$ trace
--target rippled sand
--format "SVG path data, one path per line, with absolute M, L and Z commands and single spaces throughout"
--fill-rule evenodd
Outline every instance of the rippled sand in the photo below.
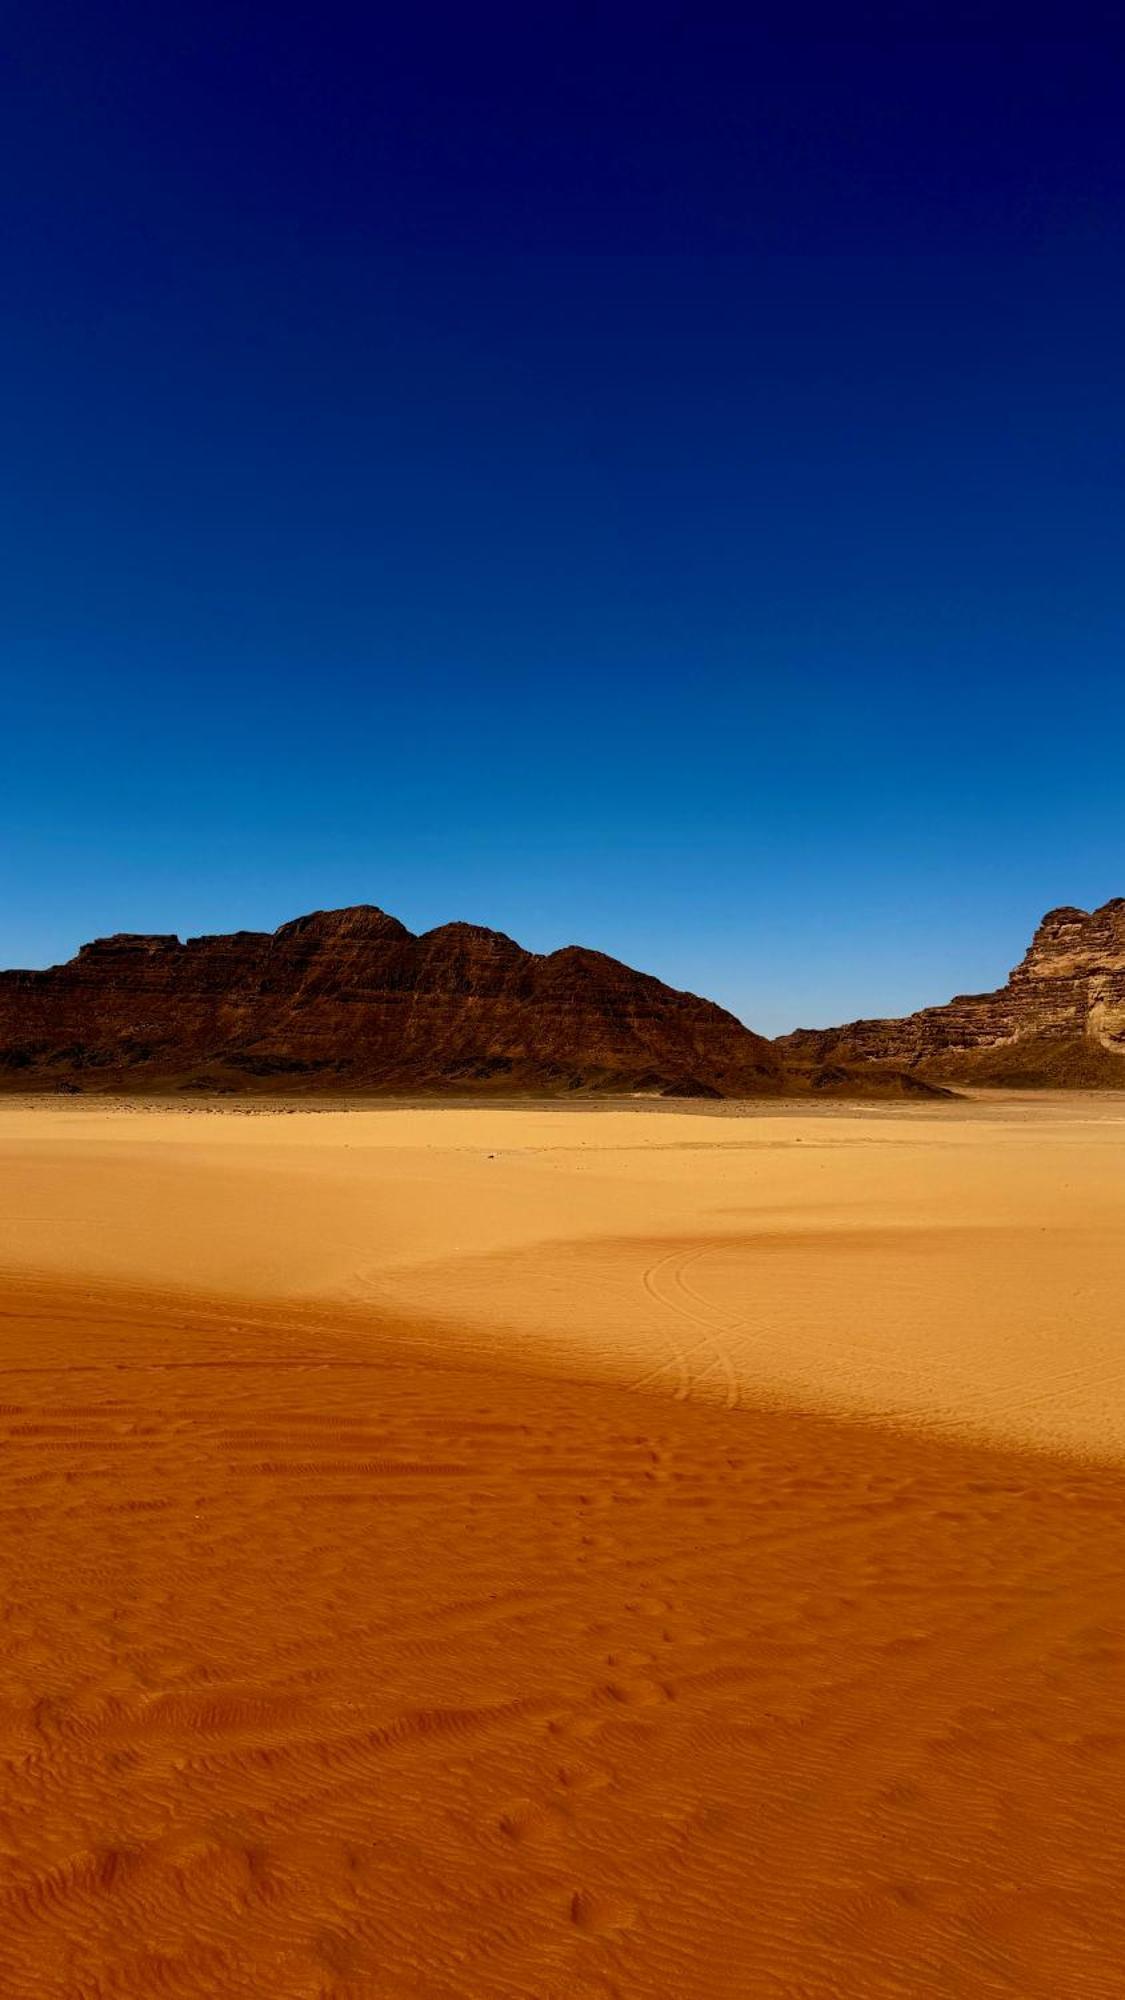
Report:
M 0 1105 L 0 1268 L 4 1269 L 0 1403 L 0 1992 L 25 2000 L 214 1995 L 235 2000 L 512 2000 L 919 1996 L 1111 1996 L 1125 1985 L 1120 1802 L 1125 1775 L 1125 1364 L 1121 1351 L 1125 1119 L 1102 1103 L 740 1118 L 504 1109 L 231 1115 Z

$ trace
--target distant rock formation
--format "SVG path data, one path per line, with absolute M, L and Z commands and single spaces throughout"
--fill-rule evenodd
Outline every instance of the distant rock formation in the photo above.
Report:
M 1004 987 L 993 993 L 962 996 L 903 1018 L 859 1021 L 828 1030 L 796 1030 L 773 1045 L 795 1067 L 838 1063 L 857 1066 L 891 1064 L 926 1078 L 1025 1087 L 1044 1086 L 1125 1088 L 1125 898 L 1116 898 L 1090 913 L 1068 905 L 1045 915 L 1025 956 Z
M 518 1095 L 586 1092 L 729 1098 L 787 1095 L 929 1097 L 948 1095 L 951 1084 L 1125 1088 L 1125 897 L 1089 913 L 1069 906 L 1049 912 L 1005 986 L 896 1019 L 866 1020 L 827 1030 L 799 1030 L 770 1043 L 716 1005 L 577 945 L 546 954 L 529 953 L 502 933 L 456 922 L 419 935 L 370 905 L 303 916 L 271 932 L 197 938 L 119 935 L 85 945 L 69 963 L 43 971 L 0 971 L 0 1089 L 92 1090 Z
M 302 917 L 275 930 L 181 940 L 174 935 L 108 937 L 84 946 L 72 961 L 49 970 L 0 972 L 0 1087 L 214 1092 L 284 1090 L 523 1094 L 589 1091 L 716 1097 L 773 1095 L 786 1088 L 784 1065 L 770 1044 L 711 1002 L 671 988 L 598 952 L 574 946 L 539 956 L 500 933 L 458 922 L 416 936 L 377 908 L 363 906 Z

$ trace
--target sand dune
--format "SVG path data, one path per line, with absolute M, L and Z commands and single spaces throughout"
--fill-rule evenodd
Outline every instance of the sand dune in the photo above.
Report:
M 1101 1107 L 736 1119 L 502 1110 L 251 1118 L 4 1108 L 0 1118 L 3 1302 L 0 1487 L 0 1991 L 16 2000 L 261 2000 L 650 2000 L 1116 1996 L 1125 1975 L 1119 1810 L 1125 1764 L 1125 1497 L 1116 1337 L 1123 1125 Z
M 1120 1336 L 1125 1264 L 1125 1105 L 1073 1100 L 819 1115 L 771 1110 L 752 1117 L 494 1107 L 247 1115 L 0 1103 L 0 1269 L 266 1301 L 323 1300 L 354 1314 L 428 1323 L 440 1355 L 519 1355 L 530 1367 L 737 1404 L 774 1398 L 837 1413 L 897 1417 L 1024 1442 L 1114 1453 L 1125 1450 L 1125 1365 Z

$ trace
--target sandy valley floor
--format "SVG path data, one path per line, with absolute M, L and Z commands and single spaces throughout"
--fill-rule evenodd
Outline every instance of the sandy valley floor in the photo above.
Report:
M 0 1991 L 16 2000 L 260 2000 L 637 2000 L 1108 1996 L 1125 1991 L 1122 1800 L 1125 1784 L 1125 1104 L 1077 1099 L 887 1111 L 457 1109 L 254 1112 L 0 1102 L 0 1578 Z

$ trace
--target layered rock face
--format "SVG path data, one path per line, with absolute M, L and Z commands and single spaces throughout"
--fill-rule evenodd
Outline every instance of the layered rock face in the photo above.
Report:
M 83 947 L 74 960 L 49 970 L 0 972 L 0 1086 L 227 1090 L 536 1091 L 590 1090 L 721 1096 L 772 1094 L 783 1088 L 783 1066 L 770 1045 L 712 1002 L 681 993 L 598 952 L 571 947 L 543 955 L 529 953 L 503 934 L 456 922 L 417 936 L 379 909 L 365 906 L 304 916 L 270 933 L 245 932 L 180 941 L 175 935 L 109 937 Z
M 827 1030 L 799 1030 L 774 1044 L 790 1062 L 894 1063 L 929 1076 L 987 1082 L 1125 1086 L 1125 899 L 1117 898 L 1091 913 L 1067 906 L 1049 912 L 1040 923 L 1029 950 L 1004 987 L 993 993 L 964 996 L 900 1019 L 866 1020 Z

